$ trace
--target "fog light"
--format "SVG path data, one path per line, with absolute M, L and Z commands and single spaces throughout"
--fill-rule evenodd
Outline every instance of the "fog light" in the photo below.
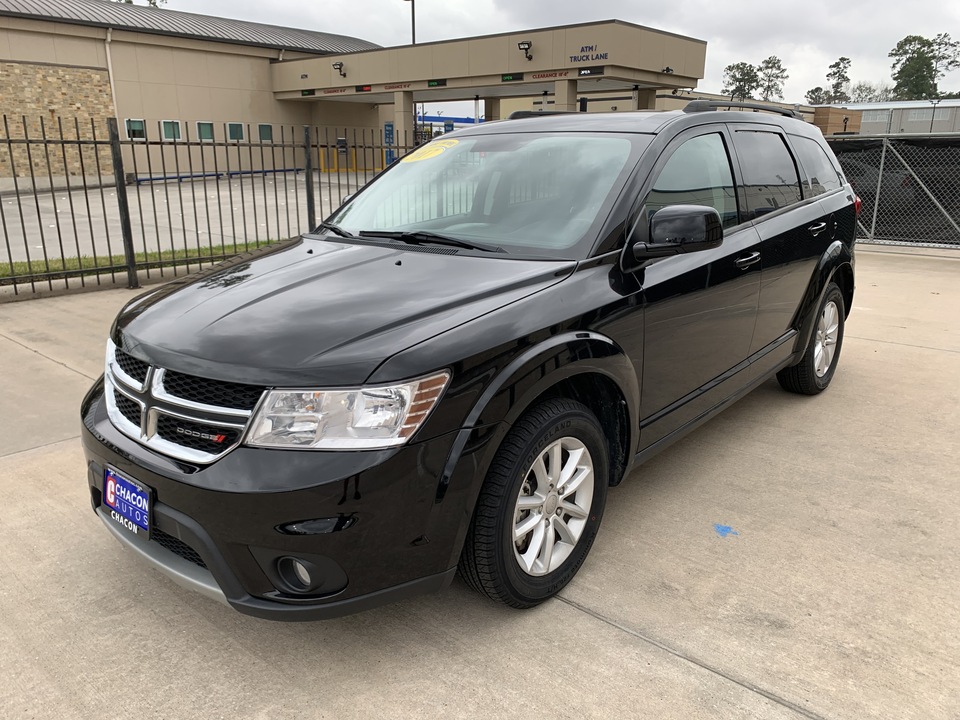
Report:
M 294 572 L 297 578 L 304 586 L 309 587 L 311 584 L 311 577 L 307 569 L 303 564 L 296 560 L 292 562 Z
M 300 591 L 306 591 L 311 589 L 315 583 L 315 581 L 306 563 L 294 557 L 282 557 L 277 562 L 277 568 L 280 575 L 283 580 L 294 589 Z

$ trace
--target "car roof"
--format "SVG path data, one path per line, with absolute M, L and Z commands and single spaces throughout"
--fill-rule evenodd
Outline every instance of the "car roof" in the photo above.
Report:
M 711 110 L 687 113 L 682 110 L 662 111 L 641 110 L 597 113 L 563 112 L 530 113 L 518 118 L 490 122 L 458 131 L 459 136 L 495 134 L 510 132 L 529 133 L 573 132 L 658 134 L 670 126 L 677 125 L 675 131 L 702 124 L 722 122 L 734 122 L 740 124 L 761 124 L 778 126 L 786 131 L 814 138 L 821 135 L 817 127 L 801 120 L 770 113 L 752 112 L 739 112 L 733 117 L 726 111 Z

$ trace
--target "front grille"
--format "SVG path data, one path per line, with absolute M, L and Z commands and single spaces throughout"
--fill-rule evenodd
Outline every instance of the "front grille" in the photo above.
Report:
M 163 455 L 194 464 L 206 464 L 215 461 L 237 446 L 254 409 L 264 392 L 264 388 L 245 384 L 207 379 L 148 365 L 119 350 L 112 341 L 108 341 L 104 382 L 104 396 L 108 416 L 115 427 L 129 437 Z
M 167 415 L 160 414 L 157 419 L 157 435 L 164 440 L 191 449 L 216 455 L 233 446 L 239 439 L 240 433 L 237 429 L 195 422 Z
M 140 427 L 141 423 L 141 408 L 139 404 L 119 392 L 114 391 L 115 400 L 117 408 L 124 418 L 135 426 Z
M 194 564 L 206 569 L 206 565 L 200 555 L 191 547 L 186 543 L 181 540 L 162 531 L 155 528 L 151 530 L 151 540 L 155 541 L 163 547 L 184 559 Z
M 249 411 L 254 409 L 263 392 L 263 387 L 207 379 L 170 371 L 166 371 L 163 377 L 163 389 L 168 394 L 191 402 L 220 407 Z
M 118 348 L 115 352 L 115 358 L 118 365 L 127 375 L 136 380 L 142 385 L 145 381 L 148 373 L 149 365 L 124 352 Z

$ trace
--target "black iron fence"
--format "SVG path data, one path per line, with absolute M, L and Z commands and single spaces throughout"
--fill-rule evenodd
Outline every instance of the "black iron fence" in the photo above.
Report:
M 858 227 L 859 238 L 870 242 L 932 246 L 960 247 L 960 135 L 854 136 L 828 139 L 847 177 L 862 200 L 863 206 Z
M 290 239 L 311 228 L 392 161 L 413 147 L 405 141 L 385 143 L 382 131 L 293 126 L 223 124 L 222 133 L 206 132 L 204 137 L 192 137 L 188 123 L 158 123 L 156 128 L 124 128 L 123 139 L 115 120 L 89 121 L 1 116 L 0 134 L 0 301 L 5 296 L 30 296 L 46 291 L 115 283 L 136 287 L 144 280 L 179 276 L 249 249 Z
M 212 123 L 197 123 L 192 137 L 189 123 L 159 122 L 156 127 L 124 127 L 123 138 L 115 120 L 3 117 L 0 132 L 0 297 L 30 296 L 50 290 L 119 283 L 137 288 L 141 281 L 182 275 L 252 248 L 292 238 L 309 229 L 395 159 L 414 147 L 405 137 L 386 143 L 382 131 L 229 123 L 214 131 Z M 845 172 L 864 203 L 858 233 L 864 241 L 960 247 L 960 135 L 829 138 Z M 464 180 L 437 202 L 468 206 L 475 190 Z M 382 209 L 401 220 L 420 202 Z

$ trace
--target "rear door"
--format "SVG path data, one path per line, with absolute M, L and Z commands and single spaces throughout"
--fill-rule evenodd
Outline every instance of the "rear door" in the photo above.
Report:
M 730 136 L 722 124 L 694 128 L 678 136 L 665 150 L 654 169 L 651 187 L 643 201 L 648 217 L 665 206 L 680 204 L 704 205 L 718 209 L 724 226 L 724 239 L 719 248 L 656 260 L 641 271 L 644 294 L 645 321 L 641 401 L 641 444 L 646 447 L 687 423 L 736 390 L 737 376 L 745 368 L 756 319 L 760 285 L 760 242 L 752 225 L 740 221 L 729 150 Z
M 830 242 L 837 240 L 847 243 L 852 242 L 856 234 L 856 213 L 854 204 L 836 166 L 836 161 L 829 156 L 827 150 L 815 139 L 792 134 L 788 134 L 788 139 L 799 162 L 802 187 L 804 198 L 816 198 L 820 205 L 826 222 Z
M 784 342 L 790 337 L 797 309 L 808 285 L 818 258 L 829 243 L 830 232 L 827 216 L 815 197 L 803 197 L 798 166 L 782 130 L 776 125 L 743 124 L 733 126 L 733 141 L 741 173 L 740 200 L 745 219 L 752 221 L 762 241 L 761 281 L 757 319 L 749 354 L 775 352 L 779 355 L 788 354 L 793 346 Z

